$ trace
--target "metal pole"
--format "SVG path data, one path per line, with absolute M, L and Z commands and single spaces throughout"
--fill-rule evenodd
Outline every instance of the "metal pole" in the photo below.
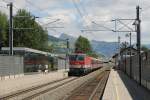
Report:
M 10 7 L 10 11 L 9 22 L 9 49 L 10 47 L 9 55 L 12 55 L 13 57 L 13 3 L 11 2 L 8 6 Z
M 131 36 L 131 32 L 129 33 L 130 39 L 130 77 L 132 77 L 132 63 L 131 52 L 132 54 L 131 49 L 131 41 L 132 43 L 131 38 L 132 40 Z
M 119 70 L 120 64 L 120 37 L 118 32 L 118 59 L 117 63 L 118 61 L 118 66 L 115 67 L 118 67 Z M 116 19 L 112 21 L 115 21 L 115 31 L 114 31 L 116 34 L 117 26 L 117 20 Z
M 66 39 L 67 43 L 67 47 L 66 50 L 67 48 L 66 53 L 66 58 L 65 65 L 65 69 L 66 71 L 68 61 L 68 57 L 69 45 L 69 39 Z
M 121 66 L 120 65 L 121 60 L 120 53 L 120 39 L 121 39 L 118 33 L 118 68 L 119 70 Z
M 126 72 L 126 66 L 127 68 L 126 64 L 127 66 L 126 61 L 127 63 L 126 59 L 127 55 L 126 57 L 127 53 L 127 42 L 125 40 L 125 74 Z
M 140 17 L 138 16 L 140 16 L 139 12 L 140 8 L 141 7 L 137 6 L 136 9 L 137 16 L 136 14 L 137 18 L 136 21 L 137 19 L 137 48 L 139 59 L 139 83 L 141 86 L 141 54 L 140 56 L 141 50 L 141 30 L 140 29 L 141 25 L 140 27 L 141 22 Z

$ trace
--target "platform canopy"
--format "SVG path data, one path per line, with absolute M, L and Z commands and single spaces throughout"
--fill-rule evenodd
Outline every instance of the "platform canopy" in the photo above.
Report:
M 14 47 L 13 50 L 15 52 L 24 52 L 33 53 L 45 55 L 56 56 L 57 56 L 59 55 L 48 52 L 38 50 L 30 48 L 24 47 Z M 2 52 L 8 52 L 9 51 L 9 47 L 2 47 Z

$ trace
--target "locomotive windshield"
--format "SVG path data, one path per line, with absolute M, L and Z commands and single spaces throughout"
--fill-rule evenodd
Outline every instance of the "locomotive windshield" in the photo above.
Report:
M 71 61 L 83 61 L 84 59 L 84 55 L 70 55 L 69 58 Z

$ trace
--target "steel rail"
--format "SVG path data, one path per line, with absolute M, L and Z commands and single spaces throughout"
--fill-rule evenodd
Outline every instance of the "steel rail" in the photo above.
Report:
M 19 90 L 13 93 L 10 93 L 10 94 L 0 97 L 0 100 L 7 100 L 12 98 L 14 98 L 22 95 L 25 95 L 26 93 L 29 93 L 29 92 L 35 91 L 39 89 L 46 87 L 46 86 L 49 86 L 61 82 L 61 81 L 64 81 L 70 78 L 63 78 L 63 79 L 57 80 L 52 82 L 44 83 L 45 84 L 37 85 L 37 86 L 30 87 L 26 89 L 23 89 L 23 90 Z M 71 77 L 70 77 L 71 78 Z

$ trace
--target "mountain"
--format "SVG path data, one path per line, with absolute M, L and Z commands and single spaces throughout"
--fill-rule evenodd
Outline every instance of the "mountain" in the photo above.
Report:
M 59 36 L 59 40 L 60 39 L 64 40 L 69 39 L 69 44 L 70 48 L 74 48 L 74 45 L 77 38 L 63 33 Z
M 56 46 L 59 45 L 64 46 L 65 45 L 65 41 L 62 39 L 49 35 L 48 38 L 48 45 L 52 45 Z
M 104 55 L 106 57 L 110 57 L 115 53 L 117 52 L 118 43 L 116 42 L 112 42 L 100 41 L 92 40 L 91 42 L 90 40 L 93 50 L 100 54 Z M 63 49 L 66 48 L 66 39 L 69 39 L 70 47 L 70 48 L 74 48 L 74 45 L 77 38 L 70 35 L 64 34 L 64 33 L 62 34 L 57 38 L 53 36 L 49 36 L 49 44 L 52 44 L 59 48 L 59 50 L 63 50 L 61 49 L 65 50 Z M 150 44 L 146 44 L 144 45 L 150 49 Z
M 62 39 L 49 35 L 48 38 L 48 45 L 53 47 L 54 49 L 54 51 L 52 52 L 59 53 L 65 53 L 66 51 L 66 41 Z
M 48 35 L 48 40 L 51 41 L 58 42 L 62 40 L 58 38 L 50 35 Z
M 70 35 L 68 35 L 64 33 L 62 33 L 59 37 L 59 39 L 65 40 L 68 39 L 72 41 L 76 41 L 77 38 Z
M 118 44 L 117 42 L 110 42 L 100 41 L 92 40 L 91 43 L 92 46 L 94 51 L 98 52 L 98 53 L 102 54 L 106 57 L 110 57 L 115 53 L 117 52 L 117 48 Z
M 116 49 L 118 45 L 118 43 L 116 42 L 110 42 L 100 41 L 92 40 L 91 42 L 90 40 L 93 50 L 100 54 L 104 55 L 106 57 L 110 57 L 115 53 L 116 53 L 117 50 Z M 70 45 L 73 46 L 77 38 L 66 34 L 61 34 L 59 38 L 62 39 L 69 39 Z
M 150 44 L 147 44 L 143 45 L 150 49 Z

